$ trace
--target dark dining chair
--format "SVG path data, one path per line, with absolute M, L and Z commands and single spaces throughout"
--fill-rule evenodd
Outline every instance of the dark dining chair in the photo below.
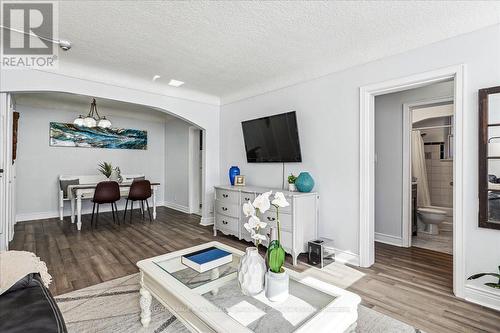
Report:
M 144 220 L 144 201 L 146 205 L 149 218 L 152 223 L 151 213 L 150 212 L 148 200 L 152 195 L 151 185 L 150 181 L 146 180 L 136 180 L 132 182 L 126 202 L 124 216 L 124 222 L 125 220 L 126 214 L 129 201 L 131 201 L 130 216 L 130 222 L 132 222 L 133 210 L 133 206 L 135 201 L 141 201 L 141 205 L 142 217 Z
M 104 181 L 97 184 L 92 201 L 93 202 L 93 206 L 91 222 L 91 227 L 93 227 L 94 215 L 95 209 L 97 204 L 97 213 L 95 223 L 95 227 L 97 228 L 99 212 L 99 208 L 100 204 L 111 204 L 113 219 L 114 222 L 118 221 L 118 224 L 120 224 L 116 203 L 120 198 L 120 189 L 118 183 L 114 181 Z

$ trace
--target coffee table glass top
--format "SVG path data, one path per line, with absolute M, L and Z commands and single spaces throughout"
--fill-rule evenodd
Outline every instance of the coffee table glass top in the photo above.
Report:
M 233 253 L 233 261 L 202 273 L 200 273 L 193 269 L 181 263 L 181 256 L 157 262 L 154 263 L 186 286 L 191 289 L 197 288 L 206 284 L 231 275 L 236 279 L 236 276 L 240 259 L 240 256 Z
M 202 294 L 203 297 L 221 309 L 231 317 L 241 324 L 254 332 L 261 333 L 274 332 L 272 333 L 285 332 L 294 332 L 325 308 L 329 304 L 333 301 L 336 297 L 313 288 L 299 282 L 291 278 L 289 282 L 289 296 L 287 300 L 283 302 L 272 302 L 267 299 L 264 292 L 254 296 L 247 296 L 242 293 L 238 283 L 237 279 L 231 280 L 223 286 Z
M 294 332 L 334 301 L 336 297 L 297 281 L 291 277 L 289 287 L 289 298 L 284 302 L 272 302 L 267 299 L 264 292 L 254 296 L 247 296 L 242 293 L 237 279 L 237 272 L 240 259 L 239 255 L 233 253 L 233 261 L 203 273 L 199 273 L 193 269 L 182 264 L 180 256 L 165 260 L 154 262 L 157 266 L 187 287 L 191 289 L 216 306 L 242 325 L 257 333 L 272 332 Z

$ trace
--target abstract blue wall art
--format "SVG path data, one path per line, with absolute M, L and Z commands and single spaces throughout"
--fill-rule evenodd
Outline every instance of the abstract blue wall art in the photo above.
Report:
M 50 122 L 50 146 L 61 147 L 76 147 L 97 148 L 120 149 L 128 149 L 147 150 L 147 131 L 134 129 L 104 128 L 95 127 L 95 128 L 80 127 L 69 123 L 64 123 Z

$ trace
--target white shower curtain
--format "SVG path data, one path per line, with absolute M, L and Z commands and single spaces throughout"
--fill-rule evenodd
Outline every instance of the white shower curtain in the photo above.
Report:
M 417 203 L 418 207 L 425 207 L 431 205 L 430 195 L 428 183 L 424 149 L 424 143 L 419 130 L 412 130 L 412 154 L 411 158 L 412 162 L 412 177 L 416 178 L 418 183 L 417 186 Z

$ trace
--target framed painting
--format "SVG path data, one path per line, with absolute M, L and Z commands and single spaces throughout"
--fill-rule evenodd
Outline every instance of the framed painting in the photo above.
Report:
M 51 122 L 50 127 L 49 142 L 50 146 L 59 147 L 75 147 L 96 148 L 119 149 L 126 149 L 147 150 L 147 131 L 135 129 L 107 128 L 99 128 L 101 127 L 90 128 L 77 126 L 69 123 L 63 123 Z

